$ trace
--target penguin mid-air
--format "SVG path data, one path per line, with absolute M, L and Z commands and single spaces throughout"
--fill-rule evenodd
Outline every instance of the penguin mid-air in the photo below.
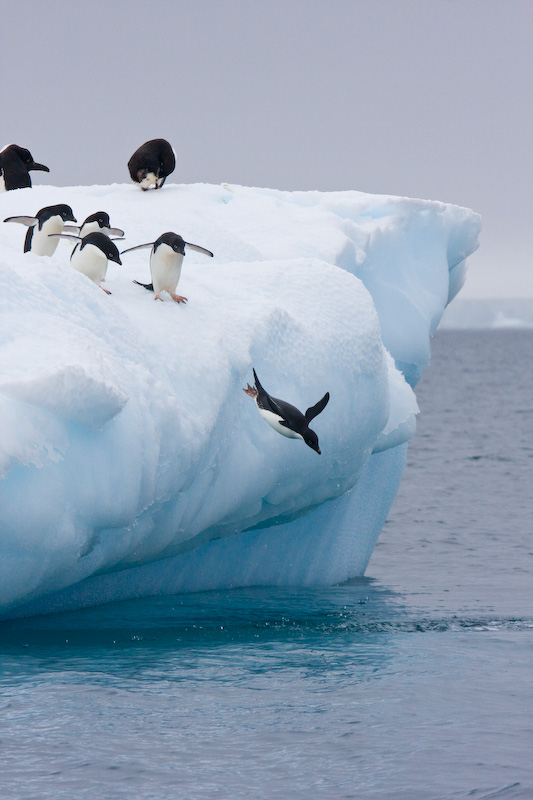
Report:
M 166 179 L 175 169 L 175 154 L 169 142 L 164 139 L 154 139 L 146 142 L 137 149 L 128 161 L 128 167 L 132 181 L 141 187 L 144 192 L 151 187 L 156 190 L 162 187 Z
M 122 265 L 118 249 L 114 242 L 104 233 L 97 231 L 88 234 L 82 238 L 71 234 L 51 234 L 55 238 L 62 238 L 77 241 L 77 245 L 72 252 L 70 262 L 72 267 L 85 275 L 100 287 L 106 294 L 111 295 L 110 291 L 100 285 L 105 279 L 109 260 Z
M 23 188 L 28 188 L 32 186 L 31 179 L 29 173 L 30 170 L 50 172 L 47 166 L 35 162 L 29 150 L 13 143 L 5 147 L 0 152 L 0 191 L 6 191 Z
M 308 446 L 321 455 L 317 434 L 309 428 L 309 423 L 324 410 L 330 398 L 329 392 L 315 405 L 307 409 L 304 415 L 294 406 L 282 400 L 270 396 L 263 388 L 254 369 L 253 371 L 255 383 L 254 388 L 249 385 L 243 391 L 255 400 L 261 416 L 279 433 L 289 438 L 301 438 Z
M 165 232 L 155 242 L 140 245 L 124 250 L 121 254 L 144 248 L 152 248 L 150 256 L 150 267 L 152 283 L 144 284 L 138 281 L 134 282 L 155 293 L 155 300 L 162 300 L 160 295 L 162 291 L 167 291 L 176 303 L 187 303 L 187 298 L 175 293 L 180 276 L 183 260 L 185 253 L 185 248 L 189 248 L 213 258 L 213 253 L 205 248 L 184 241 L 182 237 L 172 232 Z
M 88 216 L 84 221 L 81 226 L 65 226 L 63 232 L 73 233 L 82 238 L 93 232 L 100 232 L 105 234 L 110 237 L 124 238 L 124 231 L 120 229 L 111 227 L 110 222 L 109 214 L 103 211 L 99 211 Z
M 65 204 L 61 204 L 41 208 L 34 217 L 26 216 L 15 216 L 6 218 L 3 222 L 16 222 L 28 226 L 24 246 L 24 252 L 31 252 L 37 255 L 46 256 L 52 256 L 56 250 L 58 242 L 58 238 L 51 238 L 51 234 L 59 234 L 63 232 L 65 221 L 77 221 L 74 216 L 71 207 Z

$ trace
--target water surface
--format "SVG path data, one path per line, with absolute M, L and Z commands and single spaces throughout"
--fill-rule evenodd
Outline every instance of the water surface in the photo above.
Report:
M 531 487 L 533 483 L 533 331 L 445 332 L 435 338 L 432 362 L 417 390 L 421 411 L 418 434 L 412 444 L 404 480 L 365 577 L 342 586 L 311 589 L 251 589 L 142 600 L 93 609 L 0 624 L 0 796 L 6 800 L 69 800 L 254 798 L 258 799 L 386 798 L 392 800 L 533 798 L 532 652 L 533 606 L 531 571 Z

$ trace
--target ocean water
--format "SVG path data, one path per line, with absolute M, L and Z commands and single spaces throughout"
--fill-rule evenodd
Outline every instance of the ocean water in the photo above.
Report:
M 533 484 L 533 331 L 441 331 L 434 340 L 432 362 L 417 389 L 421 413 L 402 486 L 364 578 L 338 587 L 299 590 L 253 589 L 152 599 L 0 624 L 0 797 L 4 800 L 154 800 L 382 798 L 393 800 L 497 799 L 533 798 L 533 608 L 531 499 Z

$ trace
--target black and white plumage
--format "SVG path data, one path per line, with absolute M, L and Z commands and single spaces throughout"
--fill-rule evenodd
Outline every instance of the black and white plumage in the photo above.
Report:
M 155 300 L 162 300 L 160 295 L 162 291 L 167 291 L 176 303 L 187 303 L 187 298 L 175 293 L 180 278 L 183 259 L 188 248 L 212 257 L 212 252 L 200 246 L 187 242 L 178 234 L 171 232 L 165 232 L 154 242 L 140 245 L 124 250 L 121 254 L 144 248 L 151 248 L 150 261 L 150 267 L 152 283 L 146 284 L 135 281 L 134 282 L 155 293 Z
M 111 295 L 110 291 L 101 286 L 107 273 L 108 261 L 113 261 L 121 266 L 120 254 L 116 245 L 106 234 L 99 231 L 90 233 L 82 238 L 71 234 L 53 234 L 54 237 L 77 241 L 77 245 L 72 252 L 70 262 L 73 268 L 82 273 L 99 286 L 106 294 Z
M 64 232 L 71 232 L 82 238 L 93 232 L 100 232 L 105 234 L 110 237 L 116 237 L 120 238 L 124 237 L 124 231 L 120 229 L 111 227 L 109 213 L 102 211 L 98 211 L 88 216 L 84 221 L 81 226 L 65 226 Z
M 309 428 L 309 423 L 324 410 L 330 398 L 328 391 L 322 399 L 303 414 L 294 406 L 282 400 L 275 398 L 268 394 L 261 384 L 254 369 L 253 371 L 255 384 L 254 388 L 249 385 L 243 390 L 246 394 L 254 399 L 261 415 L 275 431 L 289 438 L 300 438 L 313 450 L 321 454 L 317 434 Z
M 28 149 L 19 146 L 15 144 L 11 144 L 0 150 L 0 191 L 7 191 L 22 188 L 28 188 L 32 186 L 31 178 L 29 174 L 30 170 L 49 172 L 49 168 L 42 164 L 35 162 L 31 153 Z
M 164 139 L 154 139 L 146 142 L 137 149 L 128 161 L 128 167 L 132 181 L 138 185 L 145 191 L 150 188 L 157 189 L 162 187 L 166 179 L 175 169 L 175 154 L 169 142 Z
M 15 216 L 6 218 L 3 222 L 16 222 L 28 226 L 24 246 L 24 252 L 31 252 L 37 255 L 46 256 L 52 256 L 56 249 L 59 240 L 51 235 L 63 233 L 65 221 L 77 221 L 73 214 L 72 208 L 65 203 L 41 208 L 35 216 Z

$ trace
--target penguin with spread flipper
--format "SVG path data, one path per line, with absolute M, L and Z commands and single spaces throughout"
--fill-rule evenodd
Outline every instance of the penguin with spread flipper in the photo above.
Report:
M 121 266 L 120 254 L 116 245 L 106 234 L 98 231 L 90 233 L 82 238 L 71 234 L 52 234 L 54 238 L 62 238 L 77 241 L 77 245 L 72 252 L 70 262 L 72 267 L 85 275 L 102 289 L 106 294 L 111 295 L 110 291 L 101 286 L 107 273 L 108 261 L 113 261 Z
M 84 221 L 81 226 L 65 226 L 64 232 L 73 233 L 81 238 L 93 232 L 99 232 L 103 233 L 111 238 L 124 238 L 124 231 L 120 229 L 111 227 L 109 213 L 102 211 L 98 211 L 88 216 Z
M 155 293 L 155 300 L 161 300 L 161 291 L 166 291 L 176 303 L 187 303 L 187 298 L 175 293 L 180 278 L 183 259 L 186 253 L 186 248 L 202 253 L 213 258 L 213 253 L 205 248 L 187 242 L 178 234 L 171 232 L 165 232 L 154 242 L 135 246 L 122 251 L 121 255 L 134 250 L 145 248 L 151 248 L 150 261 L 150 267 L 152 283 L 146 284 L 135 281 L 134 282 Z
M 243 391 L 255 401 L 260 414 L 273 429 L 284 436 L 290 438 L 300 438 L 313 450 L 321 454 L 317 434 L 309 428 L 309 423 L 324 410 L 330 398 L 329 392 L 315 405 L 307 409 L 304 415 L 295 407 L 285 401 L 275 398 L 268 394 L 262 386 L 254 369 L 253 371 L 255 387 L 248 385 Z
M 52 256 L 57 248 L 58 240 L 57 235 L 63 232 L 66 221 L 77 221 L 73 214 L 72 208 L 64 203 L 40 209 L 35 216 L 15 216 L 6 218 L 3 222 L 16 222 L 28 226 L 24 246 L 24 252 L 31 252 L 37 255 Z

